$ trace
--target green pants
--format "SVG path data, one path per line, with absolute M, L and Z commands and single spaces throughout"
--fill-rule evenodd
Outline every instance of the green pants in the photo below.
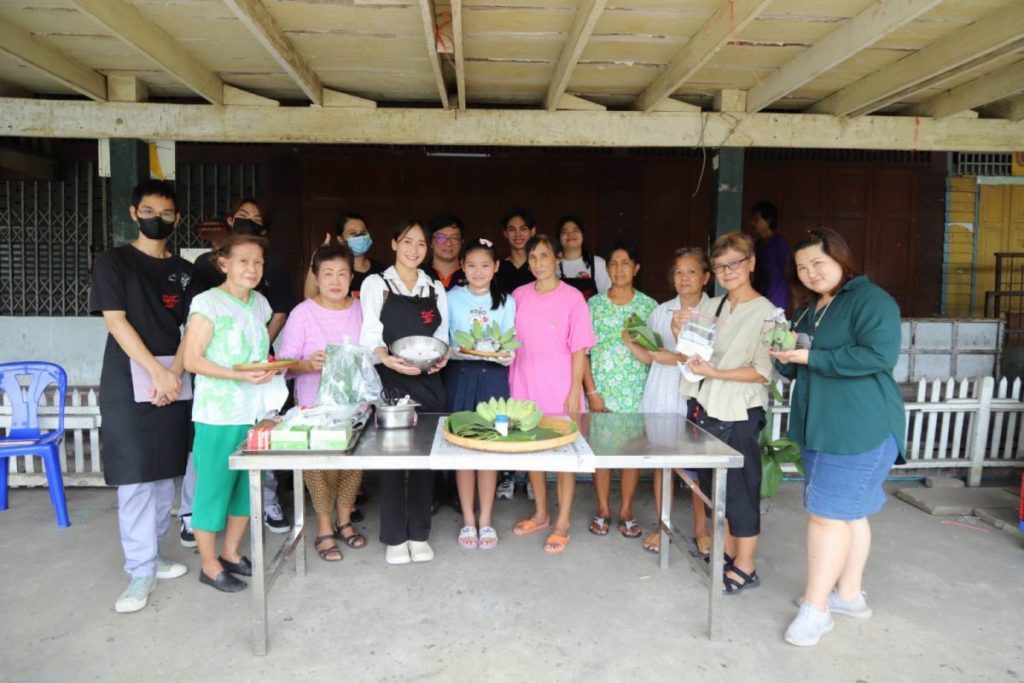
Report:
M 228 466 L 228 458 L 245 439 L 251 425 L 212 425 L 196 422 L 193 450 L 193 462 L 197 477 L 193 502 L 192 525 L 194 529 L 210 532 L 219 532 L 225 528 L 227 515 L 248 517 L 249 511 L 248 471 L 230 470 Z

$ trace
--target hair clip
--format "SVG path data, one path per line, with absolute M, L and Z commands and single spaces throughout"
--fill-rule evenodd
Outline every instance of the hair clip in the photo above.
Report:
M 480 238 L 478 241 L 482 244 L 489 248 L 493 248 L 493 242 L 489 240 L 484 238 Z

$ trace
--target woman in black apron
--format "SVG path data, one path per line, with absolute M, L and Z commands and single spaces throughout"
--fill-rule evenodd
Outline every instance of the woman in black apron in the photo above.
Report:
M 603 258 L 589 254 L 584 245 L 584 228 L 581 220 L 572 216 L 565 216 L 559 220 L 558 224 L 560 252 L 559 256 L 558 277 L 564 282 L 580 291 L 586 300 L 609 288 L 610 284 L 606 263 Z
M 445 391 L 438 371 L 446 364 L 447 357 L 425 374 L 389 352 L 390 345 L 400 338 L 415 335 L 433 336 L 448 343 L 447 305 L 444 288 L 419 268 L 427 254 L 426 232 L 416 221 L 405 221 L 395 230 L 391 245 L 396 254 L 395 265 L 366 279 L 362 289 L 363 326 L 359 343 L 374 352 L 380 362 L 377 367 L 384 389 L 397 396 L 408 395 L 420 405 L 419 412 L 436 413 L 445 411 Z M 430 532 L 433 473 L 425 470 L 401 471 L 380 472 L 381 524 L 380 541 L 387 546 L 388 564 L 429 561 L 434 555 L 427 541 Z

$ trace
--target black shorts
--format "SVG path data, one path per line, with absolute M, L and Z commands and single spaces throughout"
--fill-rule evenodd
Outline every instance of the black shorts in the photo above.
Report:
M 689 399 L 687 416 L 707 432 L 723 441 L 744 456 L 743 468 L 731 468 L 727 470 L 726 516 L 731 534 L 736 537 L 752 537 L 760 534 L 760 492 L 762 477 L 759 436 L 766 423 L 765 411 L 761 408 L 748 409 L 748 419 L 741 421 L 721 421 L 708 416 L 696 400 Z M 712 469 L 700 469 L 699 478 L 702 491 L 710 498 L 712 491 Z

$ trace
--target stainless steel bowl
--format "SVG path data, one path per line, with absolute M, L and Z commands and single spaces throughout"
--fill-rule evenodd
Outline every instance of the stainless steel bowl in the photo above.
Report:
M 448 345 L 432 336 L 416 335 L 401 338 L 392 343 L 389 352 L 425 372 L 432 368 L 448 351 Z
M 403 405 L 385 406 L 380 405 L 376 407 L 376 423 L 379 428 L 384 429 L 404 429 L 414 427 L 418 418 L 415 409 L 417 403 Z

